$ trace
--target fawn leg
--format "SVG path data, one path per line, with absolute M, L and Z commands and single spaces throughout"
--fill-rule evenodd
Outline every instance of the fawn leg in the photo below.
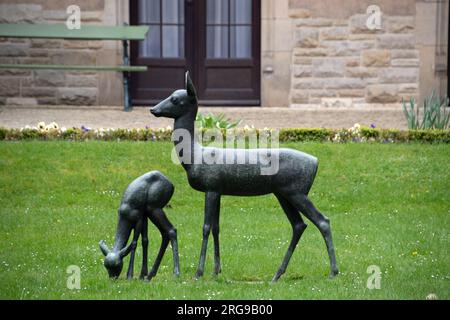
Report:
M 334 248 L 330 224 L 330 220 L 319 211 L 313 204 L 306 195 L 302 194 L 294 194 L 288 198 L 291 203 L 297 208 L 318 228 L 322 235 L 325 241 L 329 257 L 330 263 L 330 277 L 334 277 L 339 273 L 336 261 Z
M 216 200 L 216 207 L 213 213 L 212 220 L 212 232 L 214 243 L 214 275 L 218 275 L 221 271 L 220 253 L 219 234 L 220 229 L 219 225 L 220 217 L 220 196 L 217 202 Z
M 134 228 L 133 241 L 132 239 L 131 247 L 131 251 L 129 265 L 127 273 L 127 279 L 130 280 L 133 278 L 134 264 L 135 253 L 139 236 L 141 232 L 142 224 L 142 217 L 136 224 Z
M 142 266 L 141 273 L 139 279 L 143 279 L 147 276 L 148 272 L 148 224 L 147 217 L 144 216 L 142 224 L 142 230 L 141 230 L 143 255 Z
M 178 276 L 179 274 L 179 260 L 178 253 L 177 234 L 176 230 L 170 222 L 162 209 L 155 209 L 151 211 L 149 216 L 151 220 L 155 225 L 161 233 L 162 239 L 161 246 L 159 252 L 152 268 L 148 276 L 149 281 L 156 275 L 165 252 L 170 240 L 172 243 L 172 249 L 174 253 L 174 274 Z
M 195 277 L 199 278 L 203 276 L 205 263 L 206 255 L 208 240 L 211 229 L 211 224 L 213 216 L 215 215 L 220 203 L 220 194 L 213 192 L 205 192 L 205 210 L 204 214 L 203 237 L 202 244 L 198 268 Z
M 276 195 L 277 199 L 278 199 L 280 204 L 291 224 L 293 232 L 291 241 L 282 263 L 280 267 L 275 275 L 272 280 L 274 282 L 278 281 L 282 274 L 284 274 L 286 270 L 292 255 L 303 233 L 307 226 L 303 221 L 297 209 L 290 203 L 286 199 L 279 195 Z

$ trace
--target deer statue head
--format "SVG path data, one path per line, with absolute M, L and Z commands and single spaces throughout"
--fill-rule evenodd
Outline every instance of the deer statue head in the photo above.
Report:
M 186 72 L 185 77 L 185 90 L 177 90 L 173 92 L 170 96 L 149 110 L 153 115 L 157 117 L 164 117 L 176 119 L 194 110 L 196 110 L 197 106 L 197 97 L 196 90 L 190 77 L 188 72 Z
M 103 239 L 99 244 L 101 250 L 105 257 L 104 265 L 108 272 L 110 278 L 115 279 L 119 277 L 123 267 L 123 258 L 127 256 L 131 250 L 131 245 L 125 247 L 119 251 L 115 252 L 110 250 L 109 249 Z

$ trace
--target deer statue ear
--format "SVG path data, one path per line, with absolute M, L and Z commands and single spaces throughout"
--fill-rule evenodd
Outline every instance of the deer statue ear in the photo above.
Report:
M 101 240 L 99 244 L 101 250 L 105 257 L 106 256 L 107 256 L 110 251 L 107 246 L 104 240 Z
M 185 84 L 188 95 L 196 100 L 197 100 L 197 97 L 196 90 L 192 81 L 189 74 L 189 71 L 187 71 L 185 75 Z
M 124 258 L 125 257 L 130 253 L 131 249 L 132 248 L 131 243 L 130 244 L 119 251 L 119 254 L 120 258 Z

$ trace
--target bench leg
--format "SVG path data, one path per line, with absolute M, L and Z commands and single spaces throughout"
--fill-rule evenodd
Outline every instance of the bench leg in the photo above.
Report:
M 132 108 L 131 101 L 129 93 L 129 72 L 123 72 L 123 76 L 124 94 L 124 111 L 131 111 Z M 123 65 L 128 66 L 130 65 L 128 50 L 128 41 L 124 39 L 123 44 Z

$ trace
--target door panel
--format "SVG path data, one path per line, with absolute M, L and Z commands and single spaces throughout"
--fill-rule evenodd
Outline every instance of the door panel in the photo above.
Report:
M 199 0 L 199 34 L 204 35 L 198 39 L 199 56 L 196 62 L 198 77 L 196 78 L 200 104 L 211 105 L 260 105 L 260 1 L 250 0 Z
M 184 86 L 184 72 L 189 69 L 198 91 L 199 103 L 203 105 L 260 105 L 260 0 L 131 0 L 131 24 L 150 25 L 150 30 L 145 41 L 132 43 L 131 50 L 132 63 L 149 67 L 149 72 L 132 74 L 131 80 L 133 104 L 154 104 L 166 97 L 174 90 Z
M 149 71 L 144 73 L 131 73 L 132 100 L 134 105 L 151 105 L 156 103 L 170 94 L 175 87 L 184 86 L 183 78 L 187 63 L 185 40 L 186 29 L 185 18 L 185 0 L 132 0 L 130 4 L 131 24 L 136 25 L 148 25 L 150 28 L 145 41 L 133 42 L 131 46 L 131 58 L 132 64 L 145 65 L 149 67 Z

